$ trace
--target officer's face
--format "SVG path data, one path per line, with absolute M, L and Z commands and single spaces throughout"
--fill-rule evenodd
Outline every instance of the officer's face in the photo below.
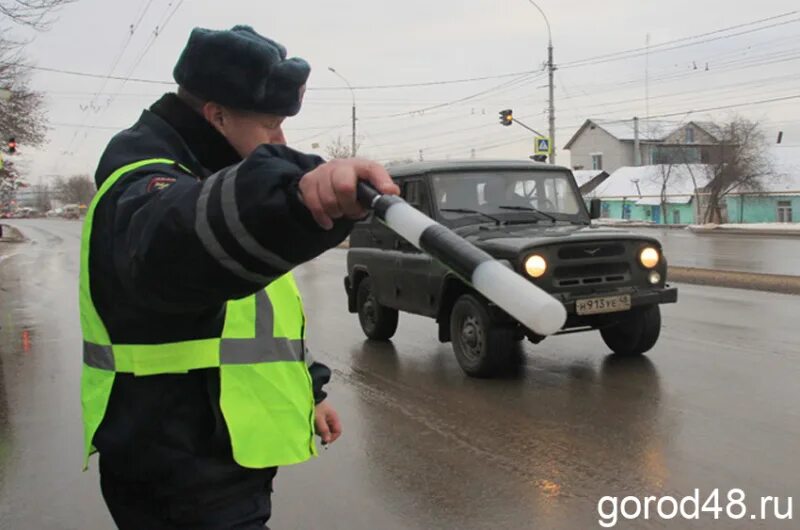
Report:
M 206 118 L 228 141 L 241 157 L 247 157 L 261 144 L 287 144 L 286 139 L 282 130 L 283 117 L 265 114 L 232 110 L 209 102 L 204 110 Z

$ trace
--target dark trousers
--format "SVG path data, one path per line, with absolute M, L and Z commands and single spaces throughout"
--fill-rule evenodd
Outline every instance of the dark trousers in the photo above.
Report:
M 116 525 L 121 530 L 175 530 L 179 529 L 208 530 L 264 530 L 271 514 L 272 480 L 277 470 L 272 470 L 265 483 L 248 483 L 211 489 L 200 494 L 179 494 L 165 495 L 155 493 L 153 488 L 144 483 L 123 482 L 109 475 L 101 475 L 101 488 L 103 496 Z

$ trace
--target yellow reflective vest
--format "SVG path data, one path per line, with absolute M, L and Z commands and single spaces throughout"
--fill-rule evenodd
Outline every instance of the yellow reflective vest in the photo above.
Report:
M 220 407 L 230 435 L 234 460 L 243 467 L 262 468 L 300 463 L 316 455 L 314 441 L 314 402 L 311 380 L 305 360 L 304 334 L 305 322 L 301 297 L 291 272 L 273 281 L 264 289 L 244 298 L 226 302 L 223 328 L 219 337 L 160 344 L 121 344 L 113 342 L 92 300 L 89 271 L 90 245 L 95 208 L 106 192 L 127 173 L 151 164 L 175 164 L 170 159 L 150 159 L 127 165 L 113 173 L 101 186 L 87 211 L 82 234 L 79 296 L 81 325 L 83 337 L 83 367 L 81 389 L 85 443 L 84 469 L 88 464 L 88 458 L 94 451 L 93 438 L 105 414 L 116 373 L 129 373 L 144 377 L 200 369 L 217 368 L 220 373 Z

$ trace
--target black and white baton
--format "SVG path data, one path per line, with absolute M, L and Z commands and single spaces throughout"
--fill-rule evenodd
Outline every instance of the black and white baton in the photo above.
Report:
M 357 198 L 364 207 L 372 209 L 383 223 L 414 246 L 431 256 L 527 328 L 542 336 L 550 335 L 561 329 L 567 318 L 566 310 L 561 302 L 519 274 L 498 262 L 487 253 L 473 245 L 447 228 L 423 214 L 398 197 L 381 194 L 370 185 L 362 181 L 357 186 Z

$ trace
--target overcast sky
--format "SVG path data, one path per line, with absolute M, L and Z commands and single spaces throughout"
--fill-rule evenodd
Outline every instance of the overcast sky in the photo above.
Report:
M 159 81 L 165 84 L 96 79 L 39 71 L 33 72 L 33 87 L 46 93 L 52 130 L 46 147 L 35 152 L 20 146 L 31 179 L 52 174 L 93 173 L 104 145 L 116 131 L 132 124 L 143 110 L 162 93 L 173 89 L 171 72 L 193 26 L 221 29 L 244 23 L 287 46 L 290 54 L 308 59 L 313 69 L 302 114 L 287 121 L 288 142 L 297 149 L 319 153 L 338 136 L 349 143 L 351 94 L 327 68 L 332 65 L 355 86 L 420 83 L 526 72 L 533 74 L 427 87 L 356 90 L 360 154 L 383 161 L 418 157 L 421 149 L 425 159 L 474 156 L 525 158 L 532 153 L 532 135 L 520 126 L 501 127 L 497 111 L 511 107 L 518 118 L 539 131 L 547 132 L 547 77 L 542 67 L 546 58 L 547 32 L 543 17 L 527 0 L 406 0 L 401 2 L 296 0 L 284 2 L 245 0 L 81 0 L 63 9 L 50 32 L 34 35 L 27 52 L 36 66 Z M 679 113 L 667 119 L 723 119 L 737 113 L 762 121 L 771 141 L 783 129 L 783 153 L 800 153 L 800 98 L 702 113 L 694 110 L 800 95 L 800 13 L 794 0 L 762 0 L 746 9 L 727 0 L 603 0 L 538 0 L 551 25 L 556 65 L 556 145 L 561 149 L 585 118 L 616 119 Z M 648 33 L 652 49 L 650 54 L 604 62 L 581 60 L 645 46 Z M 740 27 L 663 46 L 659 44 L 741 25 Z M 558 163 L 569 164 L 569 151 L 558 151 Z

